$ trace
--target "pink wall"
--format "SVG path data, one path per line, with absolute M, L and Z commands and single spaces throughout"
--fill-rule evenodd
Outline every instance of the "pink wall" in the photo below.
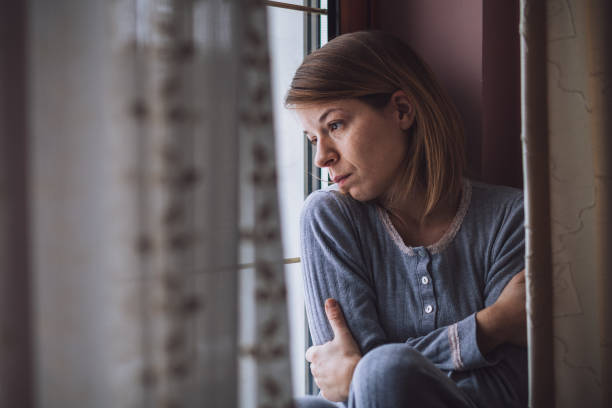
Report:
M 395 34 L 413 47 L 428 63 L 457 106 L 464 120 L 466 131 L 469 166 L 471 176 L 489 182 L 520 187 L 522 183 L 520 141 L 520 90 L 518 40 L 518 0 L 498 2 L 488 2 L 481 0 L 376 0 L 375 5 L 375 27 Z
M 468 154 L 471 170 L 476 174 L 480 174 L 480 142 L 482 109 L 481 105 L 482 83 L 482 0 L 457 1 L 453 0 L 387 0 L 378 2 L 377 18 L 379 27 L 400 37 L 425 59 L 456 104 L 465 121 Z

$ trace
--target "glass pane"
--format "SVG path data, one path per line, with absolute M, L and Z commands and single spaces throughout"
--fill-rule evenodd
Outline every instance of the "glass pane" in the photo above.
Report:
M 326 15 L 321 15 L 320 20 L 320 47 L 321 47 L 327 43 L 328 39 L 328 16 Z M 328 0 L 321 0 L 320 3 L 320 8 L 327 9 L 328 7 Z
M 294 73 L 304 57 L 304 14 L 291 10 L 268 7 L 269 37 L 271 56 L 272 91 L 275 120 L 276 147 L 279 188 L 279 197 L 284 250 L 284 258 L 300 257 L 299 242 L 299 217 L 304 197 L 304 153 L 303 132 L 294 112 L 284 109 L 283 101 Z M 304 361 L 305 339 L 304 304 L 300 263 L 286 266 L 291 342 L 291 356 L 294 391 L 295 395 L 303 395 L 305 391 Z
M 283 225 L 283 242 L 285 250 L 285 257 L 299 257 L 299 213 L 303 199 L 304 155 L 302 144 L 303 132 L 294 112 L 284 108 L 283 103 L 284 97 L 289 87 L 293 74 L 303 59 L 304 25 L 303 14 L 283 9 L 268 8 L 269 24 L 269 37 L 271 53 L 271 66 L 273 105 L 275 116 L 276 150 L 279 179 L 279 191 L 281 206 L 281 217 Z
M 283 0 L 278 2 L 284 3 L 296 5 L 305 5 L 306 1 L 302 0 Z
M 324 15 L 320 16 L 319 31 L 319 43 L 321 47 L 327 43 L 328 39 L 328 17 Z M 329 172 L 327 168 L 323 168 L 321 171 L 321 187 L 326 188 L 330 183 Z M 328 0 L 320 0 L 320 7 L 327 9 L 328 5 Z

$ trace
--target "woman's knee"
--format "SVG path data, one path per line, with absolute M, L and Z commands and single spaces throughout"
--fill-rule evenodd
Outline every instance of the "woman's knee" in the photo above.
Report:
M 386 384 L 418 384 L 417 380 L 419 376 L 431 369 L 432 363 L 414 349 L 404 344 L 387 344 L 378 347 L 370 351 L 361 359 L 356 368 L 353 377 L 353 386 L 359 386 L 360 383 L 366 383 L 371 386 L 374 378 L 383 379 Z
M 303 396 L 301 397 L 297 397 L 294 402 L 294 406 L 297 408 L 337 408 L 338 406 L 337 404 L 327 400 L 322 397 L 316 396 Z

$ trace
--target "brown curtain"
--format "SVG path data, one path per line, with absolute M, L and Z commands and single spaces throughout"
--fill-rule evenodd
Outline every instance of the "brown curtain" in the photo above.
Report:
M 606 0 L 589 0 L 548 1 L 522 0 L 521 5 L 523 147 L 526 196 L 527 265 L 530 384 L 530 406 L 537 407 L 611 407 L 612 361 L 612 226 L 610 222 L 612 207 L 611 77 L 610 23 L 612 7 Z

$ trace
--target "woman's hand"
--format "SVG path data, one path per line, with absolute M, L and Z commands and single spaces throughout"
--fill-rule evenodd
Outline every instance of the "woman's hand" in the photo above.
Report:
M 512 278 L 503 290 L 496 302 L 493 305 L 478 312 L 476 316 L 478 328 L 477 334 L 479 347 L 484 354 L 492 350 L 499 345 L 507 342 L 521 346 L 526 346 L 527 342 L 526 327 L 526 302 L 525 271 L 523 270 Z
M 306 352 L 306 360 L 310 362 L 310 369 L 316 383 L 320 389 L 323 397 L 332 401 L 344 401 L 348 399 L 349 388 L 355 367 L 361 358 L 359 349 L 347 326 L 341 308 L 334 299 L 327 299 L 325 303 L 326 314 L 334 334 L 334 340 L 321 345 L 310 347 Z

